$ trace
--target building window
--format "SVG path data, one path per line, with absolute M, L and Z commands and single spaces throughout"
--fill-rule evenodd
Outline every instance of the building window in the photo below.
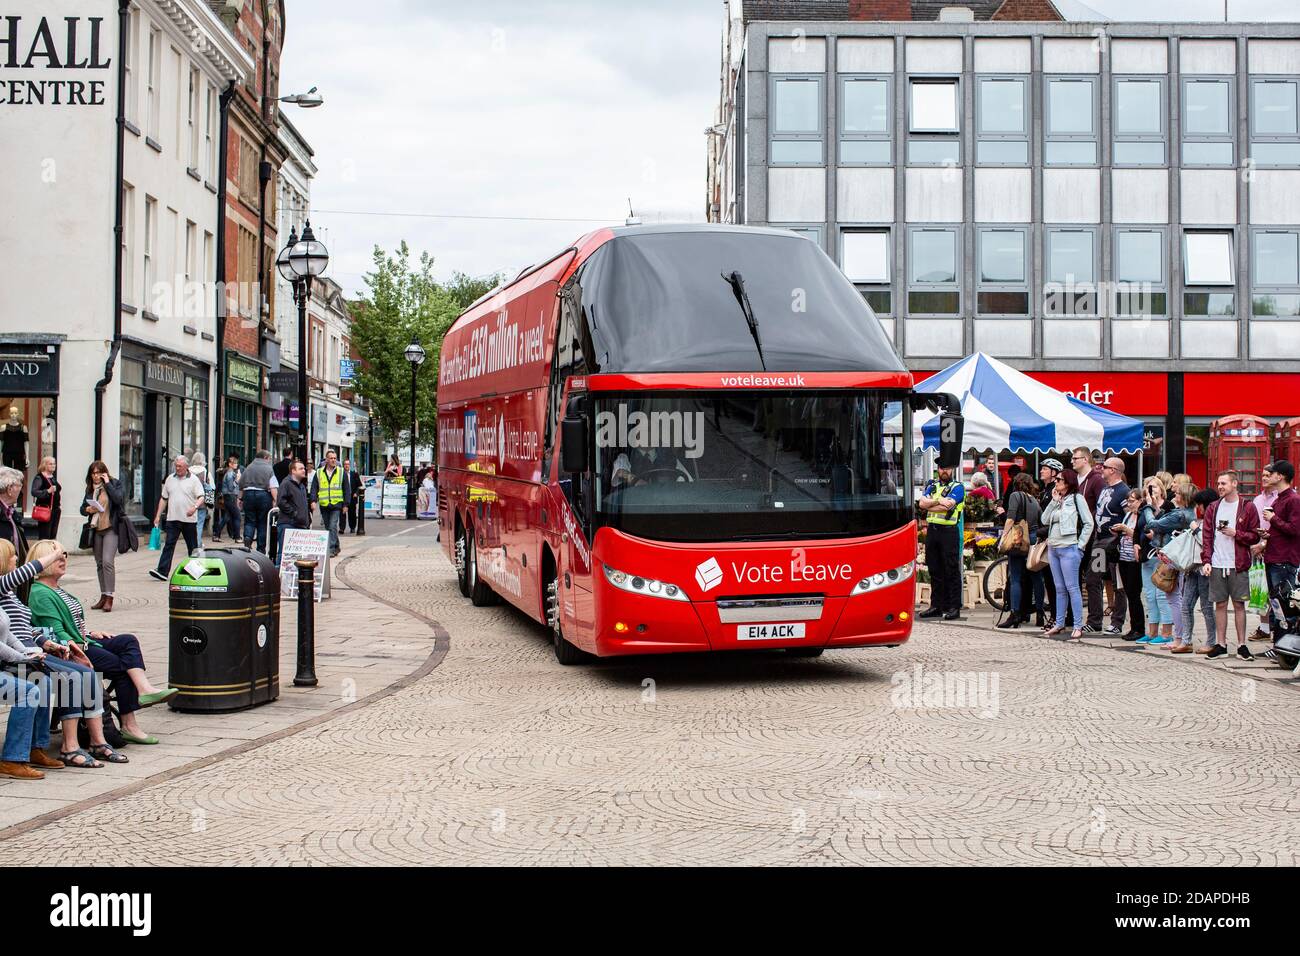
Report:
M 1065 165 L 1088 166 L 1097 164 L 1097 110 L 1096 79 L 1092 77 L 1052 77 L 1047 80 L 1044 163 L 1048 165 Z
M 189 76 L 187 115 L 187 126 L 189 153 L 188 168 L 198 171 L 199 166 L 200 130 L 200 93 L 202 82 L 201 75 L 197 69 L 191 69 Z
M 1157 228 L 1126 228 L 1118 228 L 1115 233 L 1115 277 L 1118 285 L 1115 291 L 1115 315 L 1127 317 L 1163 316 L 1167 315 L 1167 293 L 1165 239 L 1164 230 Z
M 147 135 L 157 141 L 159 133 L 160 111 L 161 49 L 161 32 L 156 28 L 150 27 L 147 66 L 147 96 L 146 100 L 147 112 Z
M 1235 296 L 1232 288 L 1235 284 L 1235 264 L 1233 246 L 1233 233 L 1229 231 L 1187 231 L 1184 236 L 1184 316 L 1195 318 L 1235 316 Z
M 1203 79 L 1187 78 L 1183 80 L 1183 125 L 1182 166 L 1234 166 L 1232 83 L 1230 78 Z
M 130 121 L 138 121 L 139 80 L 136 62 L 138 54 L 140 11 L 136 8 L 130 10 L 125 55 L 123 60 L 126 101 L 125 108 L 126 119 Z
M 1086 228 L 1064 229 L 1049 229 L 1046 234 L 1046 246 L 1044 315 L 1049 316 L 1075 315 L 1097 316 L 1096 273 L 1097 242 L 1095 229 Z
M 1027 109 L 1027 83 L 1024 77 L 981 77 L 976 88 L 976 113 L 977 131 L 976 160 L 978 165 L 1027 165 L 1029 160 Z
M 251 143 L 246 139 L 239 137 L 239 185 L 240 199 L 246 205 L 255 210 L 260 209 L 261 202 L 259 176 L 259 166 L 258 155 Z
M 782 74 L 771 78 L 770 141 L 770 165 L 823 165 L 824 115 L 821 77 Z
M 146 195 L 143 245 L 143 275 L 142 304 L 144 309 L 149 310 L 152 302 L 156 270 L 157 224 L 158 220 L 157 200 Z
M 218 97 L 215 87 L 211 84 L 207 84 L 206 91 L 204 133 L 204 167 L 203 172 L 205 179 L 209 182 L 213 182 L 217 174 L 217 168 L 215 142 L 218 105 Z
M 1257 318 L 1300 318 L 1300 228 L 1256 230 L 1253 235 L 1252 315 Z
M 184 267 L 185 297 L 187 302 L 191 286 L 191 283 L 195 281 L 197 272 L 197 226 L 187 219 L 185 233 Z
M 960 314 L 958 230 L 954 228 L 933 229 L 929 228 L 913 228 L 909 234 L 908 311 L 910 315 L 927 315 L 948 316 Z
M 890 81 L 887 77 L 847 75 L 840 78 L 840 96 L 838 108 L 840 120 L 839 164 L 844 165 L 889 165 L 891 161 L 891 108 Z
M 239 285 L 237 299 L 240 311 L 245 315 L 251 315 L 253 306 L 257 299 L 257 238 L 255 234 L 241 225 L 238 230 L 237 265 L 237 277 Z
M 1165 163 L 1166 110 L 1163 77 L 1120 77 L 1115 80 L 1113 108 L 1113 164 L 1117 166 L 1159 166 Z
M 887 228 L 846 230 L 841 235 L 841 269 L 854 284 L 867 303 L 878 316 L 892 315 L 891 231 Z
M 123 181 L 122 190 L 123 214 L 121 240 L 121 262 L 123 302 L 134 305 L 134 262 L 132 256 L 132 245 L 134 238 L 134 187 Z
M 1251 87 L 1251 157 L 1258 166 L 1300 166 L 1300 118 L 1297 113 L 1300 100 L 1300 80 L 1278 79 L 1253 79 Z
M 909 137 L 907 162 L 912 165 L 954 165 L 960 162 L 960 133 L 959 89 L 958 80 L 949 78 L 914 78 L 909 80 Z
M 977 274 L 977 312 L 981 315 L 1006 316 L 1026 316 L 1029 312 L 1027 249 L 1027 229 L 980 227 L 977 232 L 978 265 Z

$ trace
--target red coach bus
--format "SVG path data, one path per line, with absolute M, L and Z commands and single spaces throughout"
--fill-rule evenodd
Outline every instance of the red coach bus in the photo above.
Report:
M 438 504 L 443 546 L 456 567 L 461 590 L 477 607 L 504 599 L 549 628 L 561 664 L 623 654 L 774 648 L 812 657 L 829 648 L 900 645 L 910 636 L 916 542 L 912 488 L 911 411 L 937 399 L 948 404 L 943 461 L 959 457 L 961 420 L 949 396 L 914 395 L 911 377 L 861 296 L 816 244 L 791 232 L 720 225 L 600 229 L 475 303 L 451 327 L 442 346 L 438 395 Z

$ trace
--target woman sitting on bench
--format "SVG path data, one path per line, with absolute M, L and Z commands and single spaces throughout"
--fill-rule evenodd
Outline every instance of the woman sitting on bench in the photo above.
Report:
M 139 744 L 157 744 L 157 738 L 145 732 L 138 722 L 137 711 L 167 699 L 179 692 L 174 688 L 158 690 L 148 680 L 138 639 L 132 634 L 113 635 L 85 629 L 84 609 L 76 598 L 58 586 L 67 571 L 66 551 L 54 558 L 55 549 L 63 551 L 56 541 L 44 540 L 31 547 L 29 557 L 35 559 L 53 558 L 33 583 L 29 601 L 34 625 L 53 629 L 55 641 L 70 648 L 78 645 L 99 673 L 109 680 L 116 699 L 124 740 Z M 112 756 L 102 756 L 111 762 L 120 762 Z
M 10 633 L 26 647 L 42 652 L 43 657 L 35 662 L 49 673 L 54 716 L 61 724 L 62 741 L 59 758 L 64 766 L 79 769 L 98 769 L 104 766 L 91 752 L 81 749 L 78 740 L 78 722 L 84 718 L 93 752 L 114 752 L 107 744 L 103 729 L 103 687 L 88 660 L 73 656 L 73 651 L 53 640 L 41 641 L 34 635 L 30 609 L 18 597 L 18 589 L 32 581 L 54 558 L 55 553 L 66 556 L 61 546 L 47 552 L 43 560 L 33 560 L 19 568 L 13 543 L 0 538 L 0 612 L 5 616 Z

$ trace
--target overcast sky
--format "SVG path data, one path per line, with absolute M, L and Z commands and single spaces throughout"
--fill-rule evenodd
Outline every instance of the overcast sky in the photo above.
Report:
M 320 172 L 313 185 L 313 225 L 324 231 L 333 257 L 330 274 L 351 293 L 360 292 L 375 244 L 392 249 L 402 240 L 435 256 L 437 274 L 511 272 L 550 255 L 592 227 L 624 221 L 628 197 L 644 220 L 703 220 L 706 129 L 717 103 L 722 0 L 366 0 L 287 0 L 287 41 L 282 60 L 281 95 L 319 86 L 326 105 L 310 111 L 284 107 L 314 148 Z M 1090 8 L 1109 18 L 1174 19 L 1222 20 L 1222 0 L 1060 0 L 1067 17 L 1086 18 Z M 1228 0 L 1233 20 L 1296 19 L 1300 0 Z M 427 214 L 504 217 L 500 219 L 427 218 Z M 511 221 L 508 217 L 577 220 L 583 221 Z

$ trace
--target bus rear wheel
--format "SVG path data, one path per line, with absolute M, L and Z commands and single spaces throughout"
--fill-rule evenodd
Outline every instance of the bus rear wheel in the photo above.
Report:
M 821 656 L 824 652 L 824 648 L 816 647 L 810 648 L 790 648 L 786 650 L 787 655 L 794 657 L 805 658 L 816 658 Z
M 581 650 L 571 643 L 563 636 L 558 593 L 558 579 L 553 578 L 546 585 L 546 610 L 547 622 L 551 635 L 553 649 L 557 660 L 563 667 L 587 663 L 593 660 L 593 656 Z
M 463 596 L 470 597 L 470 583 L 468 577 L 468 569 L 467 565 L 469 544 L 465 527 L 458 522 L 456 532 L 454 548 L 454 558 L 459 590 Z
M 478 573 L 477 564 L 477 547 L 472 526 L 465 531 L 466 554 L 464 583 L 463 587 L 468 595 L 474 607 L 486 607 L 496 604 L 496 596 L 488 584 L 484 582 Z

